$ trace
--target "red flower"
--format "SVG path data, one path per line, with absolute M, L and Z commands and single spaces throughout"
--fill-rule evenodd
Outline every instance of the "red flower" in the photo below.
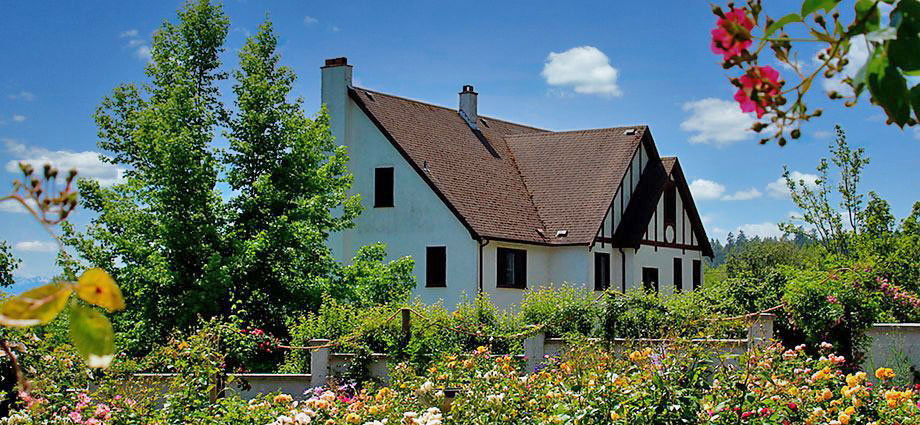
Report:
M 750 32 L 754 25 L 754 23 L 748 16 L 744 9 L 733 9 L 725 14 L 724 18 L 720 17 L 717 21 L 717 27 L 711 31 L 712 37 L 711 49 L 714 54 L 721 54 L 726 61 L 740 53 L 752 44 Z
M 734 97 L 739 103 L 743 112 L 756 112 L 757 118 L 761 118 L 765 112 L 764 107 L 772 103 L 773 98 L 780 93 L 779 89 L 783 83 L 779 80 L 779 72 L 769 66 L 762 66 L 760 67 L 754 67 L 739 79 L 741 86 Z
M 791 402 L 787 405 L 790 410 L 795 411 L 797 410 L 797 404 L 793 402 Z

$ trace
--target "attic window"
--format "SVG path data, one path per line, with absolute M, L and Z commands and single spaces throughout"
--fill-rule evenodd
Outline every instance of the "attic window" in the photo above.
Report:
M 634 128 L 629 128 L 624 131 L 624 135 L 635 135 L 636 133 L 636 129 Z
M 375 101 L 375 99 L 372 93 L 370 92 L 365 92 L 365 94 L 371 101 Z
M 566 237 L 568 233 L 568 231 L 564 229 L 563 229 L 556 231 L 556 237 L 558 238 L 562 237 Z

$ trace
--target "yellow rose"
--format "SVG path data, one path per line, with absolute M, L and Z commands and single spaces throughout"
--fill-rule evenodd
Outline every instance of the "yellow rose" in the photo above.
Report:
M 610 412 L 610 417 L 611 421 L 617 421 L 619 418 L 620 420 L 620 415 L 613 411 Z
M 360 416 L 354 413 L 349 413 L 346 417 L 346 422 L 352 424 L 358 424 L 360 421 Z
M 875 374 L 876 378 L 880 379 L 881 380 L 887 380 L 895 377 L 896 376 L 894 372 L 891 368 L 880 368 L 876 370 Z
M 838 420 L 841 424 L 846 425 L 848 424 L 850 420 L 850 416 L 845 414 L 842 414 L 838 416 Z

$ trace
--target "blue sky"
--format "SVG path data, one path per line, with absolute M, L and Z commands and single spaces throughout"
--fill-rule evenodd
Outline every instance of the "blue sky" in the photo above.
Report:
M 303 97 L 310 114 L 319 107 L 319 68 L 327 57 L 348 56 L 358 86 L 454 107 L 462 84 L 473 84 L 479 94 L 479 113 L 554 130 L 649 124 L 662 155 L 678 155 L 693 186 L 697 203 L 711 236 L 720 238 L 740 228 L 754 234 L 776 234 L 775 223 L 787 219 L 794 206 L 775 186 L 784 165 L 809 175 L 832 140 L 834 123 L 843 124 L 851 144 L 864 147 L 873 160 L 866 170 L 862 188 L 878 192 L 891 203 L 895 215 L 903 218 L 920 195 L 916 177 L 920 162 L 920 132 L 886 126 L 880 111 L 863 98 L 859 106 L 848 109 L 815 93 L 809 105 L 826 109 L 824 116 L 803 128 L 803 138 L 782 148 L 773 144 L 762 146 L 743 129 L 751 121 L 730 101 L 733 93 L 717 56 L 709 52 L 709 32 L 716 22 L 706 2 L 591 2 L 396 2 L 228 1 L 224 6 L 232 22 L 224 62 L 228 70 L 236 65 L 236 52 L 268 13 L 276 26 L 284 62 L 297 72 L 296 94 Z M 121 82 L 142 81 L 152 33 L 164 19 L 173 19 L 182 2 L 4 2 L 0 4 L 0 181 L 12 181 L 17 159 L 53 160 L 64 166 L 77 165 L 84 175 L 116 182 L 118 171 L 97 161 L 96 130 L 91 115 L 101 99 Z M 53 275 L 51 239 L 23 213 L 6 204 L 0 206 L 0 237 L 9 242 L 24 263 L 16 274 L 21 278 Z M 91 217 L 77 213 L 73 221 L 84 224 Z

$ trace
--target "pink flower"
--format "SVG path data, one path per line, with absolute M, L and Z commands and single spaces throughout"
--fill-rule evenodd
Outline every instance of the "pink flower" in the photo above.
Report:
M 726 61 L 740 53 L 752 44 L 750 32 L 754 25 L 754 23 L 748 16 L 744 9 L 733 9 L 726 13 L 724 18 L 720 17 L 717 21 L 717 27 L 711 31 L 712 37 L 711 49 L 714 54 L 721 54 Z
M 837 297 L 833 295 L 829 295 L 828 297 L 827 295 L 827 301 L 832 304 L 837 304 L 838 302 L 838 301 Z
M 769 66 L 762 66 L 753 68 L 740 78 L 740 84 L 741 86 L 734 96 L 735 100 L 738 101 L 743 112 L 756 112 L 757 118 L 761 118 L 765 112 L 764 107 L 772 103 L 774 97 L 780 94 L 779 89 L 783 83 L 779 80 L 779 72 Z
M 68 415 L 71 420 L 76 423 L 82 423 L 82 415 L 77 411 L 73 411 Z

